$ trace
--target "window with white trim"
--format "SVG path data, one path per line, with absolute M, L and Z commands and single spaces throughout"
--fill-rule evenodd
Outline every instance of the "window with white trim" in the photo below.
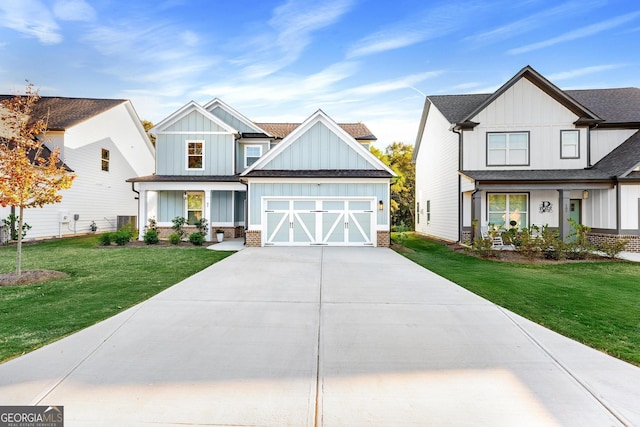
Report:
M 515 228 L 520 229 L 528 227 L 528 194 L 500 194 L 496 193 L 488 195 L 488 223 L 492 226 L 498 227 L 502 229 L 506 229 Z
M 186 140 L 186 153 L 187 161 L 186 168 L 200 170 L 204 169 L 204 141 L 196 141 Z
M 257 161 L 261 157 L 262 153 L 262 146 L 258 145 L 246 145 L 244 148 L 245 168 L 248 167 Z
M 430 224 L 431 218 L 431 201 L 429 200 L 427 200 L 426 214 L 427 220 L 427 224 Z
M 200 220 L 203 216 L 204 198 L 204 194 L 201 192 L 187 192 L 186 199 L 186 214 L 187 224 L 194 225 L 196 221 Z
M 487 133 L 487 166 L 502 165 L 529 165 L 529 132 L 501 132 L 499 133 Z
M 563 159 L 580 158 L 579 147 L 579 130 L 562 130 L 560 135 L 561 143 L 561 158 Z

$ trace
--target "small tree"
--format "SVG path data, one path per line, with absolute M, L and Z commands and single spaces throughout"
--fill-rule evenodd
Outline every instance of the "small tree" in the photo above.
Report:
M 19 209 L 17 230 L 23 230 L 24 209 L 58 203 L 62 198 L 59 191 L 70 187 L 75 176 L 67 171 L 59 158 L 59 148 L 49 151 L 45 145 L 47 126 L 47 117 L 33 117 L 34 107 L 40 98 L 33 85 L 29 83 L 24 96 L 17 95 L 13 98 L 0 102 L 0 206 L 12 206 Z M 16 274 L 21 276 L 22 246 L 22 233 L 18 233 L 17 246 Z

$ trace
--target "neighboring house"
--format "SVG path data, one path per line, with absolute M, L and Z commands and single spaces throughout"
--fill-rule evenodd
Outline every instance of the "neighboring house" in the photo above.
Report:
M 593 242 L 626 238 L 630 240 L 626 250 L 640 251 L 640 88 L 561 90 L 528 65 L 492 94 L 427 96 L 414 151 L 416 167 L 416 232 L 451 241 L 470 242 L 481 226 L 494 225 L 509 229 L 514 223 L 517 228 L 547 225 L 558 230 L 564 239 L 571 233 L 569 218 L 592 229 L 590 237 Z
M 275 123 L 254 123 L 219 99 L 215 99 L 203 106 L 192 101 L 156 125 L 150 132 L 156 136 L 156 174 L 129 179 L 140 193 L 140 230 L 144 229 L 150 219 L 156 219 L 163 238 L 169 234 L 173 218 L 185 217 L 190 225 L 202 218 L 206 219 L 210 227 L 206 240 L 211 240 L 212 231 L 223 229 L 226 237 L 246 237 L 247 246 L 294 245 L 388 246 L 390 241 L 389 207 L 391 170 L 369 152 L 369 144 L 376 139 L 364 124 L 337 124 L 320 109 L 301 124 Z
M 91 232 L 91 225 L 95 223 L 98 232 L 112 231 L 137 215 L 138 207 L 137 195 L 125 180 L 133 175 L 153 173 L 154 167 L 154 150 L 130 101 L 119 99 L 100 99 L 49 97 L 41 97 L 34 108 L 33 114 L 36 118 L 48 115 L 48 129 L 44 145 L 52 150 L 57 145 L 60 149 L 60 159 L 77 175 L 70 189 L 61 191 L 62 199 L 61 203 L 46 205 L 41 208 L 30 208 L 24 210 L 24 221 L 32 226 L 24 239 L 59 237 Z M 10 207 L 0 208 L 0 217 L 5 218 L 11 213 Z M 14 97 L 7 95 L 1 95 L 0 100 Z

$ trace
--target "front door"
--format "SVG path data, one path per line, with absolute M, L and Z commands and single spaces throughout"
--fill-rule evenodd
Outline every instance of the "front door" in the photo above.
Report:
M 581 222 L 581 200 L 579 199 L 571 199 L 570 202 L 570 218 L 576 222 L 576 224 L 580 224 Z

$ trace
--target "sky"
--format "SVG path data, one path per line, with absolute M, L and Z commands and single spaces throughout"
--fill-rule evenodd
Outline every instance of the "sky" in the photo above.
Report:
M 28 79 L 45 96 L 131 99 L 140 118 L 157 123 L 193 99 L 202 105 L 217 97 L 255 122 L 302 122 L 320 108 L 339 123 L 364 122 L 378 138 L 377 148 L 384 148 L 394 141 L 414 144 L 426 95 L 493 92 L 528 64 L 562 89 L 574 89 L 640 86 L 640 3 L 636 0 L 441 0 L 48 0 L 0 0 L 0 94 L 23 93 Z

